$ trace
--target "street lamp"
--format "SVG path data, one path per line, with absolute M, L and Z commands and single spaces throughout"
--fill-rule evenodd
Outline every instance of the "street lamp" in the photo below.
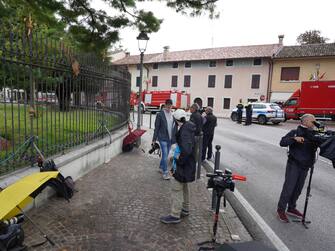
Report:
M 320 65 L 318 62 L 316 65 L 316 79 L 313 80 L 319 80 L 319 75 Z
M 144 53 L 146 49 L 149 38 L 145 32 L 143 31 L 141 31 L 137 38 L 138 42 L 139 52 L 140 50 L 140 74 L 139 89 L 138 108 L 138 114 L 137 125 L 137 129 L 140 129 L 141 125 L 141 108 L 142 94 L 142 90 L 143 72 L 143 63 Z

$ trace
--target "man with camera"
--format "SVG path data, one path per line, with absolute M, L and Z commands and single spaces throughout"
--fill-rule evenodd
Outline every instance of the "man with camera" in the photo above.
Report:
M 317 136 L 317 131 L 314 130 L 316 122 L 315 117 L 311 114 L 306 114 L 301 117 L 301 123 L 296 129 L 291 131 L 281 139 L 280 146 L 285 147 L 289 147 L 288 154 L 288 158 L 286 168 L 285 179 L 278 204 L 277 213 L 279 220 L 288 224 L 289 220 L 287 214 L 301 219 L 304 215 L 296 209 L 296 203 L 301 193 L 309 170 L 315 164 L 315 156 L 318 146 L 324 141 Z
M 169 180 L 170 178 L 168 171 L 168 157 L 171 147 L 171 145 L 175 143 L 175 136 L 177 129 L 176 125 L 173 118 L 171 109 L 173 104 L 171 99 L 167 99 L 165 102 L 165 107 L 157 115 L 155 121 L 155 126 L 152 144 L 153 147 L 158 139 L 160 146 L 162 154 L 159 170 L 163 175 L 163 180 Z
M 188 183 L 195 181 L 196 164 L 195 159 L 193 153 L 194 144 L 195 140 L 194 136 L 195 134 L 195 125 L 190 121 L 186 121 L 186 113 L 183 109 L 178 109 L 173 115 L 177 123 L 178 123 L 179 129 L 176 135 L 176 139 L 180 152 L 179 156 L 176 157 L 176 169 L 172 171 L 174 179 L 172 181 L 171 188 L 172 186 L 171 193 L 172 200 L 171 213 L 168 215 L 160 218 L 161 222 L 168 224 L 175 224 L 181 222 L 180 217 L 185 217 L 189 215 L 189 190 Z

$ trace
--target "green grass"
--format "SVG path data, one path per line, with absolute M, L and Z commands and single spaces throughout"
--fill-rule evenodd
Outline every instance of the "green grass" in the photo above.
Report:
M 89 141 L 98 136 L 96 132 L 99 127 L 102 120 L 106 121 L 106 125 L 109 129 L 121 122 L 119 117 L 115 115 L 96 110 L 87 110 L 77 109 L 66 112 L 58 111 L 58 106 L 52 106 L 36 105 L 37 115 L 33 119 L 33 135 L 38 137 L 37 146 L 47 156 L 66 150 L 66 149 L 83 143 Z M 30 137 L 31 129 L 31 123 L 29 113 L 29 107 L 22 104 L 8 104 L 0 104 L 0 137 L 7 139 L 10 143 L 10 148 L 7 150 L 0 150 L 0 162 L 8 158 L 22 146 L 26 139 Z

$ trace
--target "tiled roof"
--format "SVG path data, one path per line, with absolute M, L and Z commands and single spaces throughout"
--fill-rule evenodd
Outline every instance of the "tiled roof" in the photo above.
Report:
M 175 51 L 163 53 L 149 54 L 145 55 L 144 59 L 144 63 L 174 62 L 183 61 L 211 60 L 226 59 L 249 58 L 260 58 L 271 57 L 277 52 L 280 47 L 280 44 L 269 44 L 267 45 L 260 45 L 242 46 L 226 47 L 203 49 L 191 50 L 179 51 Z M 114 62 L 114 64 L 123 65 L 138 64 L 140 60 L 139 55 L 134 56 L 129 56 L 122 59 Z
M 335 56 L 335 43 L 330 43 L 326 44 L 313 44 L 307 45 L 289 46 L 285 46 L 279 51 L 277 53 L 274 58 L 291 58 L 312 57 L 318 57 L 331 56 Z

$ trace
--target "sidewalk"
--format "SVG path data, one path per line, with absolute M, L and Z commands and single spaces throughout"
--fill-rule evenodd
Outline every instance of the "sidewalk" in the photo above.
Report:
M 207 179 L 204 172 L 201 179 L 191 184 L 191 206 L 190 215 L 182 220 L 181 224 L 173 225 L 166 225 L 158 221 L 160 217 L 166 215 L 170 212 L 170 181 L 163 180 L 158 170 L 159 159 L 158 155 L 151 155 L 147 153 L 150 146 L 152 131 L 148 131 L 142 139 L 142 148 L 136 149 L 129 153 L 121 154 L 108 163 L 94 170 L 76 182 L 76 187 L 79 191 L 74 196 L 69 203 L 61 198 L 53 197 L 42 207 L 28 212 L 29 216 L 37 223 L 56 244 L 54 248 L 48 243 L 37 248 L 28 250 L 145 250 L 198 250 L 197 243 L 211 239 L 213 220 L 212 214 L 209 210 L 211 198 L 211 194 L 206 188 Z M 224 221 L 220 216 L 217 237 L 218 242 L 232 242 L 231 233 L 238 235 L 242 241 L 249 241 L 251 238 L 228 203 L 224 215 Z M 44 239 L 28 220 L 24 226 L 26 239 L 25 244 L 30 246 Z

